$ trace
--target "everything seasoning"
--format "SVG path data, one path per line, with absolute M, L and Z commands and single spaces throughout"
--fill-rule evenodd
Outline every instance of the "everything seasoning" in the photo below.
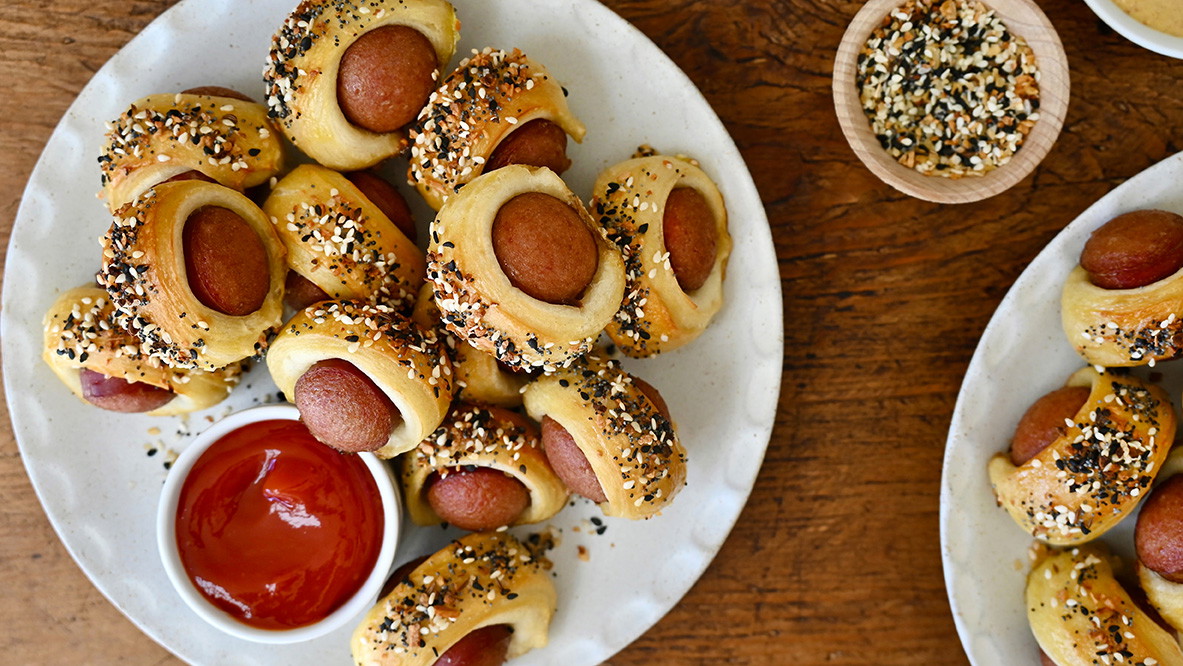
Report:
M 910 0 L 891 12 L 873 32 L 858 57 L 856 80 L 862 106 L 881 145 L 898 162 L 921 173 L 953 178 L 980 176 L 1007 163 L 1019 149 L 1039 117 L 1039 75 L 1032 50 L 1022 38 L 1012 35 L 993 11 L 980 2 L 957 0 Z
M 372 609 L 354 635 L 352 649 L 355 663 L 392 663 L 402 658 L 408 663 L 434 663 L 439 645 L 447 647 L 487 619 L 493 623 L 531 615 L 531 605 L 553 603 L 554 591 L 545 572 L 552 566 L 544 555 L 554 544 L 553 536 L 542 534 L 532 535 L 523 542 L 503 532 L 470 533 L 428 558 L 409 573 Z M 387 652 L 407 657 L 386 657 Z M 528 628 L 532 622 L 522 622 Z
M 1117 350 L 1125 353 L 1130 361 L 1138 363 L 1145 361 L 1148 367 L 1155 367 L 1157 359 L 1169 359 L 1181 353 L 1180 342 L 1183 332 L 1183 320 L 1178 319 L 1172 312 L 1166 319 L 1144 318 L 1133 328 L 1127 329 L 1112 321 L 1087 327 L 1081 334 L 1083 338 L 1090 343 L 1097 345 L 1113 345 Z M 1085 353 L 1079 347 L 1078 352 Z
M 462 61 L 454 72 L 445 79 L 439 90 L 432 93 L 428 103 L 408 131 L 411 144 L 408 175 L 410 184 L 437 181 L 441 199 L 445 200 L 482 172 L 486 157 L 472 151 L 473 144 L 489 134 L 485 126 L 505 121 L 511 124 L 517 124 L 517 115 L 527 112 L 516 99 L 534 88 L 538 81 L 546 81 L 549 75 L 535 67 L 519 49 L 510 52 L 485 48 Z
M 290 209 L 282 219 L 271 216 L 272 223 L 288 232 L 289 254 L 311 255 L 312 275 L 318 270 L 328 271 L 340 285 L 336 289 L 344 297 L 388 305 L 397 310 L 407 310 L 415 295 L 411 288 L 402 278 L 402 266 L 393 241 L 383 237 L 382 226 L 394 230 L 390 224 L 370 216 L 364 208 L 334 188 L 329 191 L 328 199 L 309 191 L 304 197 L 292 197 Z
M 620 362 L 589 354 L 527 386 L 524 396 L 526 408 L 535 421 L 549 415 L 566 427 L 587 459 L 599 461 L 592 468 L 608 500 L 600 506 L 606 515 L 637 519 L 653 517 L 670 503 L 685 483 L 687 456 L 673 425 L 637 384 L 634 377 L 623 369 Z

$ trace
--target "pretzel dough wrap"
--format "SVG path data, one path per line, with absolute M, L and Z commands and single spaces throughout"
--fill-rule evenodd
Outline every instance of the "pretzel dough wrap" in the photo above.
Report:
M 1098 538 L 1133 511 L 1160 470 L 1174 439 L 1177 419 L 1165 390 L 1134 377 L 1103 374 L 1090 367 L 1075 372 L 1065 385 L 1091 387 L 1090 394 L 1064 434 L 1023 465 L 1015 467 L 1005 452 L 994 456 L 987 467 L 997 501 L 1025 531 L 1051 545 L 1071 546 Z
M 1115 578 L 1109 555 L 1100 545 L 1092 544 L 1063 551 L 1053 551 L 1034 565 L 1028 577 L 1025 594 L 1029 621 L 1033 633 L 1042 650 L 1057 664 L 1065 666 L 1100 664 L 1158 664 L 1162 666 L 1183 664 L 1183 652 L 1172 636 L 1137 606 Z
M 543 67 L 515 49 L 511 53 L 487 48 L 462 61 L 432 96 L 409 131 L 411 142 L 408 178 L 432 208 L 439 210 L 445 201 L 462 187 L 482 174 L 486 162 L 497 147 L 511 132 L 533 120 L 544 119 L 556 124 L 577 142 L 581 142 L 587 129 L 570 111 L 563 88 Z
M 284 160 L 282 144 L 269 119 L 264 105 L 232 98 L 189 94 L 156 94 L 137 100 L 117 119 L 109 124 L 103 151 L 99 158 L 104 196 L 110 211 L 114 212 L 152 187 L 187 171 L 196 170 L 225 186 L 240 191 L 263 183 L 282 170 Z
M 1170 581 L 1139 562 L 1136 567 L 1139 582 L 1149 601 L 1162 617 L 1166 621 L 1178 631 L 1183 625 L 1183 584 Z
M 727 215 L 722 196 L 713 182 L 695 163 L 683 158 L 656 155 L 631 159 L 606 169 L 598 177 L 593 190 L 592 213 L 624 254 L 627 279 L 625 302 L 607 328 L 609 335 L 625 355 L 637 358 L 646 357 L 683 346 L 698 337 L 706 328 L 723 303 L 722 285 L 731 248 L 731 240 L 727 230 Z M 698 191 L 711 209 L 717 224 L 716 259 L 705 283 L 690 294 L 683 291 L 671 267 L 664 239 L 663 220 L 666 199 L 675 187 L 689 187 Z
M 420 32 L 432 45 L 440 68 L 444 68 L 453 55 L 459 36 L 459 23 L 451 4 L 443 0 L 379 0 L 373 3 L 354 0 L 305 0 L 289 15 L 273 38 L 264 73 L 269 111 L 287 137 L 311 158 L 332 169 L 348 171 L 370 167 L 398 153 L 406 142 L 405 132 L 375 133 L 353 125 L 343 113 L 337 99 L 338 72 L 342 55 L 362 34 L 384 26 L 406 26 Z
M 115 324 L 115 311 L 105 290 L 97 287 L 80 287 L 63 292 L 46 313 L 44 320 L 44 345 L 43 358 L 55 374 L 76 396 L 85 401 L 80 379 L 80 371 L 85 368 L 103 374 L 170 390 L 175 396 L 163 406 L 145 413 L 154 416 L 176 415 L 204 409 L 214 405 L 226 398 L 241 378 L 241 365 L 235 364 L 214 372 L 170 368 L 159 361 L 140 352 L 138 339 Z
M 315 363 L 329 359 L 344 359 L 368 376 L 398 408 L 402 418 L 390 434 L 387 443 L 374 453 L 379 457 L 388 459 L 413 448 L 440 425 L 452 400 L 452 369 L 442 346 L 433 333 L 424 331 L 388 306 L 345 302 L 322 302 L 306 308 L 286 323 L 273 342 L 266 358 L 268 370 L 277 386 L 290 401 L 294 401 L 296 381 Z
M 353 660 L 360 666 L 380 665 L 425 666 L 432 664 L 452 646 L 478 628 L 497 625 L 510 625 L 513 631 L 507 657 L 511 659 L 546 645 L 549 625 L 556 606 L 556 591 L 540 555 L 506 532 L 469 533 L 431 556 L 417 567 L 370 610 L 354 632 L 351 641 Z
M 605 515 L 636 519 L 649 518 L 664 508 L 682 488 L 686 477 L 686 455 L 672 423 L 666 419 L 617 361 L 588 356 L 565 368 L 544 376 L 529 385 L 524 395 L 525 406 L 530 416 L 538 422 L 546 415 L 566 429 L 588 461 L 606 496 L 606 502 L 600 505 Z
M 1183 350 L 1183 321 L 1178 317 L 1183 311 L 1183 269 L 1151 284 L 1131 289 L 1103 289 L 1092 284 L 1086 270 L 1078 265 L 1068 276 L 1062 292 L 1061 313 L 1063 329 L 1070 343 L 1088 363 L 1108 367 L 1119 367 L 1145 365 L 1177 357 Z
M 433 220 L 428 255 L 428 278 L 435 283 L 435 301 L 449 330 L 478 349 L 495 355 L 503 364 L 524 369 L 538 366 L 549 372 L 588 352 L 593 342 L 619 308 L 624 288 L 624 266 L 617 248 L 604 237 L 579 200 L 550 169 L 513 165 L 482 175 L 450 199 Z M 580 306 L 558 305 L 535 299 L 511 284 L 494 253 L 491 231 L 498 210 L 513 197 L 530 192 L 545 193 L 569 205 L 587 225 L 598 249 L 598 263 L 595 274 L 583 293 Z
M 1150 604 L 1158 611 L 1162 618 L 1178 631 L 1183 627 L 1183 583 L 1176 583 L 1164 577 L 1148 567 L 1139 559 L 1136 568 L 1139 582 Z M 1177 474 L 1183 473 L 1183 449 L 1174 446 L 1163 464 L 1154 484 L 1156 490 Z M 1139 532 L 1143 528 L 1140 524 L 1135 530 L 1135 543 L 1137 543 Z M 1145 519 L 1146 513 L 1144 509 L 1139 516 L 1139 524 Z
M 315 284 L 333 299 L 378 302 L 398 306 L 410 303 L 424 278 L 426 268 L 423 252 L 344 175 L 323 167 L 308 164 L 299 166 L 277 183 L 262 207 L 288 251 L 288 265 L 298 274 Z
M 215 370 L 265 351 L 269 334 L 282 322 L 282 298 L 286 271 L 285 250 L 268 219 L 245 195 L 220 185 L 195 180 L 161 184 L 118 211 L 103 241 L 103 264 L 95 280 L 107 289 L 121 325 L 140 338 L 142 351 L 174 367 Z M 267 255 L 269 288 L 260 308 L 245 316 L 231 316 L 205 306 L 194 293 L 188 281 L 182 233 L 190 214 L 205 206 L 225 208 L 242 218 L 257 235 Z
M 434 525 L 444 522 L 433 510 L 427 499 L 427 482 L 435 473 L 445 478 L 451 469 L 473 466 L 499 470 L 521 482 L 529 492 L 530 504 L 512 524 L 516 525 L 537 523 L 549 519 L 562 509 L 568 497 L 567 488 L 552 470 L 542 447 L 537 427 L 524 427 L 525 418 L 505 410 L 458 404 L 434 433 L 401 458 L 401 480 L 407 507 L 413 521 L 419 525 Z
M 526 372 L 510 372 L 499 365 L 495 357 L 453 336 L 443 327 L 439 311 L 433 299 L 433 285 L 426 282 L 421 288 L 411 318 L 422 327 L 436 329 L 446 345 L 453 368 L 453 380 L 456 401 L 511 408 L 522 405 L 522 391 L 531 378 Z

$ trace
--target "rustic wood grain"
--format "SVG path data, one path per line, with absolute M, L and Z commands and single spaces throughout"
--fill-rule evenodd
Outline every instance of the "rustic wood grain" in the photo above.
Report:
M 732 134 L 754 175 L 772 225 L 785 295 L 785 371 L 776 429 L 754 492 L 737 526 L 707 573 L 672 612 L 611 662 L 620 665 L 730 661 L 734 663 L 861 664 L 965 663 L 945 598 L 938 544 L 938 487 L 943 446 L 958 387 L 981 331 L 1007 288 L 1036 253 L 1078 213 L 1121 181 L 1177 151 L 1183 100 L 1176 92 L 1183 65 L 1134 46 L 1104 27 L 1080 0 L 1039 0 L 1063 40 L 1072 71 L 1072 101 L 1062 135 L 1040 168 L 1006 194 L 975 204 L 944 206 L 909 198 L 879 181 L 858 161 L 840 132 L 832 105 L 829 71 L 845 26 L 862 4 L 853 0 L 614 0 L 607 3 L 660 45 L 702 90 Z M 176 659 L 143 635 L 91 586 L 54 535 L 31 488 L 5 417 L 0 444 L 0 576 L 7 585 L 0 606 L 0 661 L 7 663 L 176 663 Z M 0 228 L 0 247 L 6 248 L 21 190 L 54 125 L 92 73 L 166 6 L 169 1 L 7 0 L 0 8 Z

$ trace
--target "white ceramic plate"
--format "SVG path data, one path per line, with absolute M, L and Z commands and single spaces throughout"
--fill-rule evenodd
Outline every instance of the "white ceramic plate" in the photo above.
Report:
M 760 467 L 775 416 L 783 353 L 780 283 L 770 232 L 757 191 L 734 144 L 712 110 L 685 75 L 634 27 L 593 1 L 454 0 L 464 27 L 459 55 L 487 45 L 523 48 L 567 85 L 573 110 L 588 126 L 587 142 L 570 150 L 575 163 L 566 180 L 585 199 L 598 170 L 629 157 L 639 143 L 698 156 L 726 197 L 734 243 L 723 312 L 702 338 L 688 348 L 627 366 L 659 387 L 670 404 L 690 457 L 687 487 L 663 516 L 643 523 L 605 518 L 606 533 L 596 536 L 587 520 L 600 512 L 586 501 L 576 502 L 551 523 L 562 530 L 562 543 L 552 554 L 560 600 L 548 647 L 521 658 L 521 664 L 594 664 L 631 643 L 677 603 L 706 567 L 736 521 Z M 4 288 L 2 329 L 5 387 L 16 436 L 33 485 L 63 542 L 96 586 L 146 633 L 189 662 L 227 664 L 348 664 L 348 628 L 297 646 L 261 646 L 230 639 L 206 625 L 172 592 L 155 550 L 153 515 L 164 474 L 160 455 L 145 456 L 145 446 L 162 439 L 165 447 L 180 451 L 189 440 L 176 431 L 201 431 L 207 418 L 256 404 L 276 391 L 263 368 L 257 366 L 225 404 L 185 421 L 113 414 L 80 404 L 41 362 L 41 317 L 58 292 L 90 280 L 100 261 L 97 239 L 110 223 L 95 195 L 100 181 L 96 162 L 105 121 L 117 117 L 131 101 L 147 94 L 205 85 L 228 85 L 261 99 L 261 72 L 270 37 L 296 1 L 185 0 L 153 22 L 95 75 L 58 125 L 30 179 L 13 229 Z M 436 529 L 407 530 L 398 561 L 440 548 L 453 533 Z M 590 561 L 579 560 L 577 546 L 586 547 Z
M 1038 648 L 1028 626 L 1023 593 L 1028 566 L 1027 551 L 1033 541 L 994 500 L 986 469 L 990 456 L 1007 449 L 1015 427 L 1024 411 L 1038 398 L 1062 385 L 1070 374 L 1085 365 L 1066 339 L 1060 323 L 1060 294 L 1066 276 L 1077 263 L 1086 238 L 1096 228 L 1121 213 L 1144 208 L 1156 208 L 1183 213 L 1183 156 L 1181 152 L 1142 172 L 1102 198 L 1071 223 L 1033 260 L 1004 298 L 987 327 L 967 371 L 955 410 L 945 453 L 941 492 L 941 544 L 947 590 L 961 641 L 971 661 L 982 666 L 1038 663 Z M 1131 556 L 1134 519 L 1130 516 L 1101 539 L 1121 554 Z M 1178 403 L 1183 380 L 1183 364 L 1166 362 L 1153 368 L 1165 378 L 1160 382 Z

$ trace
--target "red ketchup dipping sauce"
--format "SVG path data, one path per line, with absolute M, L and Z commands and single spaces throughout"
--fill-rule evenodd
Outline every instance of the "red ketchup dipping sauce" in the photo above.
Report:
M 189 578 L 208 601 L 245 624 L 260 629 L 283 630 L 312 624 L 328 616 L 359 590 L 375 566 L 382 543 L 384 513 L 379 490 L 368 467 L 357 455 L 341 454 L 317 441 L 301 422 L 288 420 L 267 420 L 246 425 L 223 436 L 197 458 L 180 491 L 176 520 L 176 539 L 181 561 Z

